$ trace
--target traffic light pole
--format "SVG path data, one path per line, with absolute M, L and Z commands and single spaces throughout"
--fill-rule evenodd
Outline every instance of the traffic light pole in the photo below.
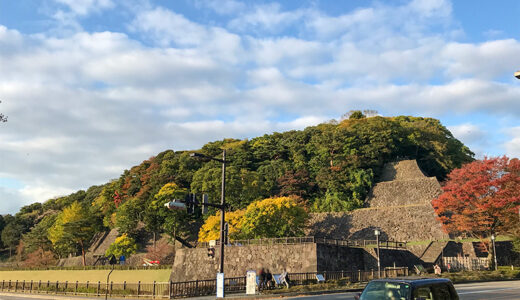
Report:
M 220 205 L 215 204 L 203 203 L 203 205 L 219 208 L 221 211 L 220 234 L 220 262 L 219 273 L 224 273 L 224 248 L 225 234 L 224 230 L 225 218 L 225 211 L 226 207 L 225 198 L 225 180 L 226 162 L 227 164 L 226 157 L 226 151 L 224 148 L 222 154 L 222 159 L 219 159 L 207 156 L 203 154 L 197 153 L 191 153 L 189 157 L 195 157 L 204 159 L 209 160 L 213 160 L 222 163 L 222 172 L 221 195 L 221 201 Z
M 226 158 L 226 151 L 224 148 L 222 155 L 222 173 L 221 196 L 221 211 L 220 234 L 220 273 L 224 273 L 224 242 L 225 238 L 224 234 L 225 214 L 225 206 L 226 208 L 225 199 L 225 180 Z

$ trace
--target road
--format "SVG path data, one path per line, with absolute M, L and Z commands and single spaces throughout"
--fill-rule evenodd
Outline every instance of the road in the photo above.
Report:
M 500 281 L 498 282 L 485 282 L 481 283 L 459 284 L 455 286 L 461 300 L 497 299 L 520 300 L 520 281 Z M 328 299 L 352 299 L 356 293 L 342 293 L 340 294 L 335 294 L 312 296 L 291 297 L 287 299 L 323 300 Z
M 470 300 L 495 299 L 520 300 L 520 281 L 498 281 L 496 282 L 488 282 L 478 283 L 462 284 L 454 285 L 457 291 L 461 300 Z M 0 300 L 18 300 L 39 299 L 43 300 L 56 299 L 62 299 L 87 300 L 89 298 L 71 297 L 54 297 L 51 295 L 8 295 L 4 294 L 0 294 Z M 332 294 L 309 296 L 289 297 L 284 299 L 320 300 L 331 299 L 353 299 L 356 293 L 339 293 L 337 294 Z M 203 299 L 209 299 L 214 297 L 203 297 Z M 91 298 L 89 299 L 94 299 L 98 300 L 103 298 Z M 280 298 L 278 295 L 276 298 Z

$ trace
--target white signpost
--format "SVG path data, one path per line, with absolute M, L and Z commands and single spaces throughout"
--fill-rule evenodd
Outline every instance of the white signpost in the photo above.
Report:
M 246 280 L 246 295 L 255 295 L 256 293 L 257 287 L 256 276 L 256 272 L 254 271 L 247 271 Z
M 224 298 L 224 273 L 217 273 L 217 280 L 216 293 L 216 297 L 219 298 Z

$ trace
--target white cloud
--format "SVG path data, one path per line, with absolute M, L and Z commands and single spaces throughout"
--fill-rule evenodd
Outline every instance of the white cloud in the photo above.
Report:
M 520 57 L 516 54 L 520 53 L 520 41 L 512 39 L 498 40 L 486 42 L 479 44 L 472 44 L 450 43 L 445 46 L 441 54 L 440 60 L 445 62 L 445 73 L 451 77 L 471 76 L 488 79 L 496 78 L 498 76 L 508 75 L 512 77 L 512 66 L 516 66 L 520 65 Z
M 251 11 L 241 15 L 238 17 L 230 21 L 228 25 L 231 29 L 238 31 L 246 31 L 251 30 L 255 31 L 257 30 L 271 32 L 277 32 L 282 30 L 286 27 L 301 19 L 305 14 L 303 10 L 285 11 L 281 11 L 281 5 L 277 3 L 270 3 L 268 4 L 256 5 Z
M 520 126 L 517 127 L 509 128 L 508 132 L 510 139 L 509 141 L 505 143 L 506 155 L 507 155 L 512 158 L 520 158 Z

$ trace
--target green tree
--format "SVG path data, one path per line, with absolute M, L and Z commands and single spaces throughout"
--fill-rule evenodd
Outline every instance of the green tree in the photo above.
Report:
M 24 243 L 25 249 L 27 253 L 31 253 L 40 250 L 38 253 L 42 255 L 47 251 L 52 250 L 52 243 L 49 239 L 47 235 L 48 231 L 52 227 L 56 220 L 57 216 L 56 214 L 46 216 L 38 223 L 27 233 L 23 235 L 22 240 Z
M 13 220 L 6 225 L 2 231 L 1 236 L 2 241 L 5 246 L 9 248 L 9 256 L 11 257 L 12 253 L 12 249 L 16 247 L 19 243 L 21 236 L 23 232 L 23 225 L 21 224 L 13 218 Z
M 116 212 L 115 225 L 118 229 L 120 233 L 126 233 L 131 235 L 135 233 L 139 222 L 141 217 L 140 215 L 143 208 L 141 206 L 135 198 L 131 198 L 121 205 L 118 208 Z
M 137 249 L 137 245 L 135 241 L 132 237 L 130 237 L 125 233 L 115 239 L 115 240 L 109 247 L 105 253 L 106 256 L 113 255 L 117 257 L 123 256 L 128 257 L 131 255 L 136 253 Z
M 72 253 L 78 248 L 81 250 L 82 262 L 86 266 L 85 253 L 93 236 L 94 232 L 87 210 L 82 207 L 80 203 L 74 201 L 70 206 L 65 208 L 58 216 L 54 224 L 48 231 L 48 237 L 59 254 Z

